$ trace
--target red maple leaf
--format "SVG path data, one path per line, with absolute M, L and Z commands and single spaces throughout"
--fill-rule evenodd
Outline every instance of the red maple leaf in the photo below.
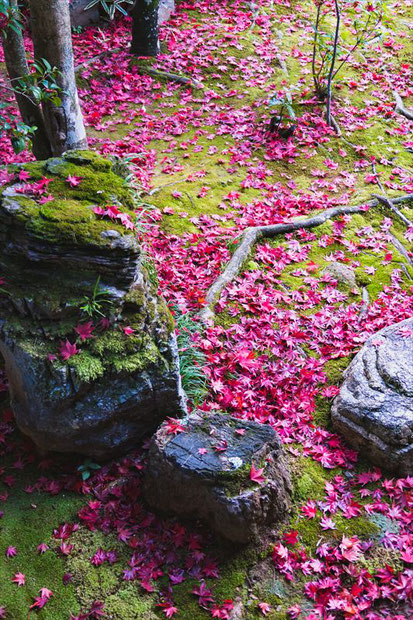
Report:
M 93 337 L 92 333 L 94 329 L 94 327 L 92 321 L 88 321 L 87 323 L 82 324 L 78 324 L 74 329 L 74 330 L 79 336 L 82 342 L 89 338 Z
M 252 464 L 250 472 L 250 477 L 251 481 L 255 482 L 260 485 L 264 483 L 265 479 L 263 475 L 264 470 L 263 468 L 257 469 L 255 468 L 254 464 Z
M 59 349 L 59 353 L 61 357 L 65 362 L 80 351 L 77 348 L 76 343 L 72 344 L 67 339 L 66 341 L 61 343 Z

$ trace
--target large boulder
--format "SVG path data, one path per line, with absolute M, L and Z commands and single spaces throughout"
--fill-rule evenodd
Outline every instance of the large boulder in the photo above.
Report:
M 413 317 L 385 328 L 369 338 L 364 346 L 353 360 L 344 374 L 344 381 L 339 394 L 332 405 L 332 419 L 334 427 L 364 456 L 377 465 L 396 473 L 409 475 L 413 474 Z
M 133 198 L 113 163 L 91 152 L 69 152 L 65 156 L 16 168 L 14 179 L 0 191 L 0 272 L 5 281 L 0 292 L 0 350 L 5 360 L 10 387 L 11 403 L 18 425 L 41 449 L 82 453 L 95 457 L 107 457 L 129 448 L 143 435 L 154 430 L 166 416 L 185 413 L 185 405 L 180 380 L 177 349 L 172 318 L 164 300 L 157 294 L 156 273 L 139 246 L 134 229 Z
M 279 437 L 270 426 L 238 420 L 224 414 L 206 415 L 192 414 L 177 427 L 173 421 L 163 423 L 151 441 L 144 485 L 144 495 L 150 505 L 157 510 L 189 518 L 199 518 L 205 521 L 210 528 L 229 540 L 240 543 L 260 542 L 261 537 L 285 517 L 290 505 L 291 485 L 288 469 Z M 254 481 L 251 477 L 252 465 L 259 473 Z

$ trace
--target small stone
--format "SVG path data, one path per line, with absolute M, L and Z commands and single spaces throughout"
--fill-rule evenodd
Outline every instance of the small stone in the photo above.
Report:
M 347 285 L 351 289 L 357 289 L 356 280 L 354 270 L 350 267 L 339 262 L 332 262 L 323 270 L 323 274 L 329 274 L 340 283 Z
M 241 422 L 246 431 L 242 436 L 236 433 L 240 421 L 228 415 L 220 414 L 208 415 L 192 414 L 183 422 L 185 431 L 173 435 L 168 433 L 168 425 L 163 423 L 151 441 L 144 485 L 144 494 L 149 504 L 157 510 L 182 516 L 203 519 L 212 529 L 229 540 L 240 543 L 258 542 L 263 534 L 283 519 L 287 513 L 290 505 L 291 485 L 290 478 L 280 439 L 272 427 L 254 422 Z M 263 469 L 264 482 L 260 484 L 254 483 L 250 477 L 252 464 L 257 468 Z M 215 448 L 227 446 L 223 451 Z
M 346 440 L 366 458 L 383 468 L 401 475 L 413 475 L 413 317 L 387 327 L 370 337 L 344 373 L 344 382 L 332 407 L 332 419 L 334 428 L 344 436 Z
M 101 236 L 102 238 L 117 239 L 119 239 L 121 236 L 119 232 L 114 230 L 107 230 L 103 232 L 102 231 Z
M 175 10 L 175 0 L 160 0 L 159 4 L 158 13 L 158 23 L 161 24 L 168 20 L 171 15 Z

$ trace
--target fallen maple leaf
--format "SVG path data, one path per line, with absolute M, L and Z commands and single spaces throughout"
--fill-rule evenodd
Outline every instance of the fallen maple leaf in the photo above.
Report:
M 84 177 L 80 177 L 73 175 L 68 175 L 67 179 L 66 177 L 66 182 L 69 183 L 70 187 L 74 187 L 78 186 L 81 182 L 83 178 Z
M 15 557 L 17 554 L 17 548 L 13 546 L 8 546 L 5 552 L 6 557 L 8 558 Z
M 271 612 L 271 606 L 267 603 L 263 602 L 259 602 L 258 605 L 258 607 L 263 616 L 267 616 L 267 614 Z
M 59 353 L 61 357 L 65 362 L 80 351 L 77 348 L 76 343 L 72 344 L 71 344 L 69 340 L 65 340 L 67 341 L 61 343 L 59 349 Z
M 19 586 L 24 586 L 25 584 L 25 576 L 23 573 L 19 572 L 17 573 L 15 573 L 12 579 L 12 582 L 16 583 Z
M 255 467 L 253 463 L 250 472 L 250 477 L 251 481 L 255 482 L 260 485 L 264 483 L 265 479 L 263 475 L 264 470 L 263 468 L 257 469 Z
M 93 333 L 94 327 L 92 321 L 88 321 L 87 323 L 82 324 L 78 324 L 74 329 L 74 330 L 79 336 L 82 342 L 89 338 L 93 337 L 92 331 Z

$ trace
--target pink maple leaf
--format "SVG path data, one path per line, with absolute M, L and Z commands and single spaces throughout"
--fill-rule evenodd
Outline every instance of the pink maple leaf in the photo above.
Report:
M 92 333 L 94 329 L 94 327 L 92 321 L 88 321 L 87 323 L 82 324 L 78 324 L 74 329 L 74 330 L 79 336 L 82 342 L 89 338 L 93 337 Z
M 251 481 L 255 482 L 260 485 L 264 483 L 265 479 L 263 475 L 264 470 L 263 468 L 257 469 L 255 468 L 254 464 L 252 464 L 250 472 L 250 477 Z
M 271 611 L 271 607 L 268 603 L 264 602 L 259 602 L 258 605 L 258 607 L 263 616 L 267 616 Z
M 49 547 L 46 543 L 42 543 L 38 545 L 37 548 L 38 553 L 42 554 L 46 552 L 49 548 Z
M 131 335 L 135 333 L 135 330 L 129 326 L 127 326 L 123 328 L 125 335 Z
M 67 341 L 61 343 L 59 349 L 59 353 L 61 357 L 65 362 L 80 351 L 77 348 L 76 343 L 72 344 L 71 344 L 69 340 L 65 340 Z
M 340 544 L 340 550 L 344 558 L 351 562 L 356 562 L 360 557 L 361 553 L 360 542 L 356 536 L 349 538 L 343 535 L 342 541 Z
M 69 183 L 70 187 L 74 187 L 78 186 L 81 182 L 83 178 L 84 177 L 80 177 L 73 175 L 68 175 L 67 179 L 66 177 L 66 182 Z
M 17 573 L 15 573 L 12 579 L 12 582 L 16 583 L 19 586 L 24 586 L 25 584 L 25 576 L 23 573 L 19 572 Z
M 8 558 L 15 557 L 17 554 L 17 548 L 13 546 L 8 546 L 5 552 L 6 557 Z
M 178 613 L 178 608 L 177 608 L 170 603 L 159 603 L 158 606 L 163 608 L 163 613 L 165 614 L 166 618 L 171 618 L 174 614 Z
M 401 554 L 402 559 L 407 563 L 413 563 L 413 547 L 407 547 Z

